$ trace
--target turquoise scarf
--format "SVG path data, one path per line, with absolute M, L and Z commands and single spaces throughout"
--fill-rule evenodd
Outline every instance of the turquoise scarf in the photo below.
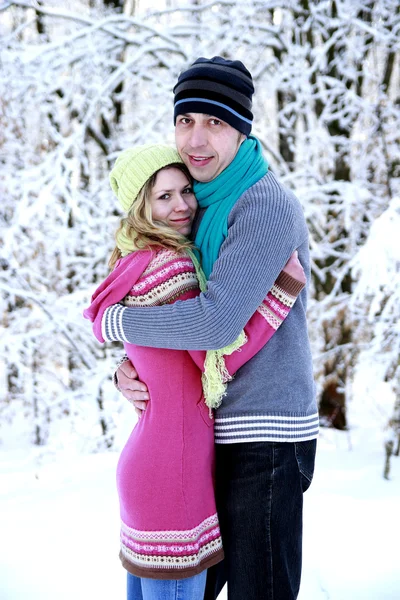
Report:
M 219 253 L 220 247 L 227 236 L 228 226 L 228 216 L 235 203 L 243 193 L 263 177 L 268 172 L 268 164 L 262 154 L 261 145 L 257 138 L 250 136 L 241 145 L 234 159 L 227 168 L 222 171 L 214 180 L 205 183 L 199 182 L 194 182 L 194 192 L 201 208 L 208 208 L 205 212 L 195 238 L 195 246 L 201 250 L 202 267 L 208 279 Z

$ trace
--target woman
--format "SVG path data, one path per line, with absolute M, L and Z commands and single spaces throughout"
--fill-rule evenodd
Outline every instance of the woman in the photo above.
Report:
M 148 348 L 125 343 L 126 353 L 134 364 L 140 379 L 147 384 L 151 400 L 143 417 L 139 420 L 122 452 L 117 469 L 117 481 L 121 514 L 121 560 L 128 573 L 128 600 L 176 600 L 198 600 L 203 598 L 207 568 L 222 560 L 223 552 L 214 497 L 214 445 L 212 409 L 219 405 L 224 394 L 226 381 L 266 343 L 287 315 L 305 281 L 297 281 L 287 272 L 282 272 L 276 283 L 237 340 L 228 348 L 207 352 Z M 146 145 L 127 150 L 120 155 L 110 175 L 111 185 L 124 210 L 128 212 L 116 234 L 117 245 L 110 260 L 112 272 L 94 294 L 91 305 L 83 314 L 94 322 L 95 336 L 102 342 L 101 318 L 105 309 L 116 302 L 142 307 L 158 305 L 196 297 L 207 286 L 192 244 L 188 239 L 197 206 L 189 174 L 175 149 L 159 145 Z

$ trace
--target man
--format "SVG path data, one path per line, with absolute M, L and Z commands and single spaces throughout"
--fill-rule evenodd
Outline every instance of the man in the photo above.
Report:
M 196 181 L 194 188 L 201 208 L 195 226 L 195 243 L 200 248 L 208 283 L 207 291 L 195 299 L 167 306 L 138 310 L 117 305 L 107 309 L 103 319 L 103 338 L 110 340 L 123 340 L 146 346 L 176 349 L 218 349 L 233 342 L 262 301 L 290 256 L 296 250 L 309 280 L 310 267 L 307 229 L 300 204 L 293 194 L 282 187 L 265 163 L 257 140 L 251 136 L 253 85 L 251 75 L 241 62 L 215 57 L 211 59 L 201 58 L 180 75 L 174 90 L 175 139 L 178 151 Z M 303 492 L 309 487 L 313 473 L 318 421 L 306 320 L 306 294 L 303 290 L 287 319 L 268 344 L 237 373 L 215 418 L 217 504 L 226 559 L 210 571 L 206 598 L 215 598 L 227 579 L 229 600 L 292 600 L 298 596 L 301 570 Z M 124 363 L 117 372 L 119 386 L 140 410 L 149 396 L 143 383 L 128 377 L 135 373 L 131 363 Z

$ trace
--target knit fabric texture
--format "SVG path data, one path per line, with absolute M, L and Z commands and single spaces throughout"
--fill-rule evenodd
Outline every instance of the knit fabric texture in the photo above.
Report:
M 197 350 L 182 352 L 125 344 L 126 352 L 135 365 L 141 380 L 148 384 L 151 402 L 129 438 L 118 463 L 117 480 L 121 518 L 121 562 L 132 575 L 165 579 L 177 579 L 192 576 L 222 560 L 222 547 L 214 491 L 214 451 L 213 422 L 203 400 L 201 381 L 201 373 L 205 366 L 206 352 Z M 188 255 L 162 248 L 158 251 L 138 251 L 117 262 L 114 270 L 94 293 L 91 306 L 85 311 L 85 316 L 95 323 L 94 332 L 102 342 L 98 320 L 106 306 L 127 310 L 131 307 L 145 307 L 144 313 L 159 305 L 185 303 L 198 296 L 206 280 L 198 281 L 198 263 L 194 264 Z M 240 350 L 225 357 L 225 368 L 229 378 L 259 351 L 274 335 L 288 315 L 303 284 L 286 273 L 281 273 L 270 291 L 245 327 L 247 342 Z M 122 305 L 112 306 L 116 299 L 122 300 Z
M 252 108 L 252 96 L 254 92 L 252 76 L 241 61 L 233 61 L 216 56 L 210 59 L 202 57 L 198 59 L 185 71 L 180 74 L 174 90 L 174 124 L 179 114 L 196 113 L 210 114 L 221 119 L 240 132 L 248 136 L 251 132 L 253 119 Z
M 241 195 L 263 177 L 264 177 L 268 169 L 268 164 L 262 153 L 261 145 L 257 138 L 251 136 L 242 143 L 233 161 L 214 179 L 208 182 L 194 182 L 194 192 L 201 208 L 207 208 L 196 234 L 195 241 L 196 247 L 200 249 L 202 258 L 202 266 L 207 278 L 210 276 L 214 263 L 217 259 L 221 246 L 228 234 L 228 217 L 234 205 Z
M 222 246 L 208 283 L 207 292 L 196 298 L 169 306 L 148 308 L 145 312 L 118 306 L 113 310 L 121 310 L 122 314 L 115 316 L 115 323 L 122 335 L 111 339 L 123 339 L 135 344 L 144 344 L 163 348 L 210 349 L 221 348 L 234 340 L 259 305 L 293 251 L 297 248 L 299 257 L 309 281 L 310 267 L 308 231 L 301 205 L 291 192 L 283 187 L 270 170 L 263 178 L 243 194 L 235 204 L 228 218 L 228 235 Z M 308 336 L 306 315 L 307 293 L 303 290 L 284 324 L 267 344 L 241 369 L 240 374 L 230 382 L 222 405 L 216 412 L 216 442 L 221 444 L 256 441 L 272 441 L 287 442 L 313 439 L 318 436 L 318 414 L 313 377 L 312 360 Z
M 119 155 L 109 176 L 111 187 L 122 207 L 125 211 L 129 211 L 136 198 L 146 181 L 154 174 L 161 169 L 172 164 L 183 163 L 183 162 L 175 148 L 159 144 L 146 144 L 127 149 Z
M 225 363 L 225 355 L 230 356 L 236 351 L 240 350 L 248 340 L 244 331 L 242 331 L 234 342 L 218 350 L 207 350 L 204 365 L 204 369 L 202 379 L 203 391 L 206 403 L 210 410 L 218 408 L 221 404 L 222 400 L 226 394 L 226 383 L 231 380 L 231 377 Z M 195 268 L 199 284 L 200 291 L 205 292 L 207 288 L 207 283 L 205 275 L 194 252 L 188 249 L 187 251 Z
M 117 466 L 117 483 L 121 515 L 120 558 L 125 569 L 135 576 L 162 579 L 177 579 L 191 577 L 221 560 L 223 556 L 220 529 L 215 505 L 213 483 L 213 422 L 209 417 L 201 392 L 201 372 L 188 353 L 124 345 L 143 382 L 148 384 L 152 405 L 135 427 L 122 452 Z M 153 257 L 138 278 L 122 301 L 124 305 L 146 307 L 173 303 L 179 300 L 187 300 L 199 294 L 198 282 L 193 264 L 189 257 L 170 250 L 151 251 Z M 121 266 L 141 255 L 148 254 L 144 250 L 121 260 Z

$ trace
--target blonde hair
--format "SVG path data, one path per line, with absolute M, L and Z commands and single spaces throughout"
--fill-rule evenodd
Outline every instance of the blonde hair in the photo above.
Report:
M 123 234 L 132 244 L 132 250 L 138 250 L 149 249 L 153 247 L 162 247 L 180 252 L 187 248 L 191 249 L 194 247 L 191 241 L 162 222 L 153 220 L 150 200 L 152 190 L 155 184 L 158 173 L 165 169 L 175 168 L 180 170 L 187 178 L 189 183 L 192 184 L 192 178 L 186 166 L 182 163 L 173 163 L 155 172 L 145 183 L 134 200 L 127 214 L 127 216 L 121 219 L 120 225 L 115 234 L 116 239 L 118 242 L 118 235 Z M 108 263 L 110 270 L 114 268 L 115 264 L 123 255 L 118 245 L 114 249 Z

